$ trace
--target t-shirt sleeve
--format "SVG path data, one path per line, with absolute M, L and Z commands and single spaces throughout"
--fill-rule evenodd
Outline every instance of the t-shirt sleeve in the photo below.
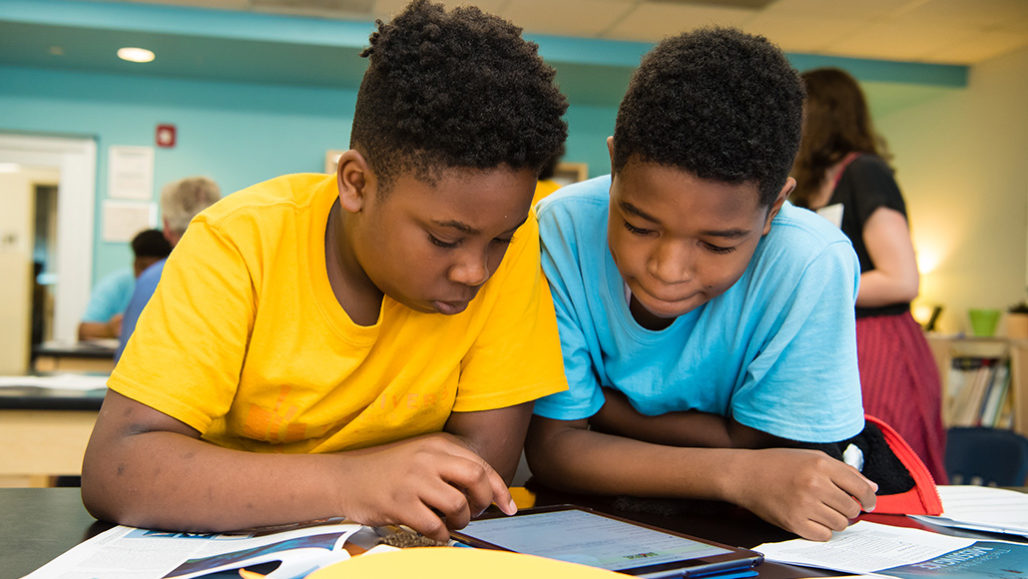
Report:
M 590 352 L 599 347 L 589 343 L 596 343 L 595 332 L 589 331 L 587 307 L 591 297 L 585 295 L 585 285 L 575 242 L 576 238 L 568 214 L 562 220 L 559 215 L 568 210 L 565 206 L 555 205 L 542 210 L 540 217 L 540 237 L 542 245 L 542 266 L 552 293 L 559 331 L 565 373 L 569 390 L 548 396 L 536 402 L 534 413 L 543 417 L 562 420 L 576 420 L 591 417 L 603 406 L 604 398 Z M 603 283 L 599 280 L 593 280 L 594 284 Z
M 874 156 L 864 155 L 853 161 L 846 170 L 846 178 L 850 186 L 854 189 L 853 200 L 856 212 L 860 223 L 866 223 L 873 212 L 879 208 L 883 207 L 897 211 L 906 217 L 905 203 L 892 171 L 884 161 Z
M 562 367 L 560 346 L 551 296 L 540 269 L 538 230 L 535 215 L 531 213 L 528 220 L 515 234 L 515 239 L 504 258 L 498 271 L 488 282 L 492 303 L 475 340 L 462 362 L 457 395 L 453 410 L 459 412 L 478 411 L 506 407 L 534 400 L 542 396 L 563 390 L 567 388 Z M 481 295 L 474 299 L 487 298 Z
M 133 291 L 135 279 L 130 269 L 110 275 L 102 279 L 92 293 L 85 312 L 82 317 L 82 321 L 89 322 L 107 322 L 115 315 L 123 312 L 127 305 Z
M 128 343 L 108 383 L 109 388 L 171 416 L 204 433 L 214 418 L 226 414 L 236 392 L 256 309 L 252 275 L 235 242 L 201 218 L 192 223 L 166 263 L 157 290 L 140 316 L 133 337 Z
M 731 414 L 740 423 L 784 438 L 808 442 L 835 442 L 858 434 L 863 425 L 863 413 L 856 352 L 854 303 L 859 280 L 859 267 L 851 246 L 843 240 L 829 244 L 803 268 L 789 285 L 794 290 L 776 295 L 766 304 L 761 333 L 767 337 L 746 369 L 743 383 L 732 396 Z
M 134 331 L 141 313 L 153 294 L 160 279 L 164 263 L 158 262 L 147 269 L 137 278 L 134 291 L 128 305 L 125 310 L 119 338 L 119 345 L 115 352 L 114 361 L 118 362 L 130 337 Z

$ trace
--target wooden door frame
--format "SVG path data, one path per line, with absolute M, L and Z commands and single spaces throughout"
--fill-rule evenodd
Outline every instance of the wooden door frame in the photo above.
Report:
M 56 249 L 58 282 L 55 294 L 53 336 L 55 340 L 69 343 L 77 340 L 77 325 L 87 305 L 92 284 L 92 270 L 94 250 L 94 214 L 95 210 L 97 153 L 95 140 L 90 138 L 54 137 L 0 133 L 0 162 L 10 162 L 34 166 L 55 167 L 59 169 L 57 231 Z

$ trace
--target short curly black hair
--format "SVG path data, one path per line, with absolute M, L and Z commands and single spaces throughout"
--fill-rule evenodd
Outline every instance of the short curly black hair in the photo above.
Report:
M 166 258 L 171 253 L 172 247 L 160 229 L 147 229 L 139 232 L 135 235 L 131 241 L 132 250 L 135 258 Z
M 804 88 L 798 74 L 779 49 L 765 38 L 729 28 L 706 28 L 665 39 L 646 55 L 632 78 L 617 115 L 614 137 L 613 169 L 616 174 L 631 159 L 684 169 L 701 178 L 736 184 L 752 181 L 758 185 L 762 206 L 771 206 L 788 176 L 801 139 Z
M 370 36 L 370 46 L 361 54 L 370 60 L 357 97 L 350 146 L 363 154 L 380 181 L 380 188 L 387 191 L 395 176 L 411 171 L 420 179 L 433 182 L 443 168 L 487 169 L 505 165 L 515 169 L 530 168 L 536 172 L 559 151 L 567 135 L 567 124 L 562 118 L 568 103 L 554 83 L 555 71 L 540 59 L 537 45 L 521 38 L 521 28 L 473 7 L 459 7 L 447 13 L 442 5 L 416 0 L 388 24 L 377 20 L 378 31 Z

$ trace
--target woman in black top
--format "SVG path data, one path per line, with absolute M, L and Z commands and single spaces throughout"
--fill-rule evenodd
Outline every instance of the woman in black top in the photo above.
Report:
M 940 378 L 924 333 L 909 313 L 910 303 L 918 294 L 919 276 L 902 195 L 885 158 L 884 143 L 875 134 L 864 95 L 854 78 L 840 69 L 824 68 L 802 73 L 807 92 L 803 137 L 793 172 L 798 184 L 792 198 L 794 203 L 817 211 L 840 227 L 853 244 L 861 265 L 860 286 L 856 303 L 858 356 L 865 412 L 886 421 L 900 433 L 924 461 L 938 484 L 947 482 L 944 467 L 945 431 L 941 422 Z

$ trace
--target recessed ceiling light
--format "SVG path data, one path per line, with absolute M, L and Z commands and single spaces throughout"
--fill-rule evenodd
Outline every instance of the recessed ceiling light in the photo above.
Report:
M 118 57 L 124 60 L 132 62 L 145 63 L 153 61 L 155 58 L 155 54 L 151 51 L 143 48 L 135 47 L 121 47 L 117 52 Z

